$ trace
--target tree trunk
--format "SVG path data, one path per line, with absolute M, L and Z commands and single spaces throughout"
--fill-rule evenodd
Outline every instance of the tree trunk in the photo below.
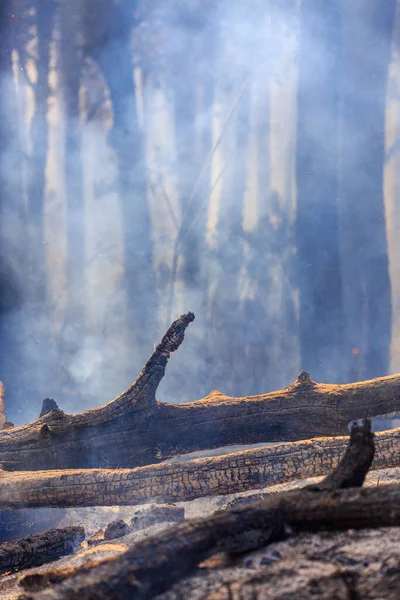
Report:
M 349 422 L 360 417 L 387 414 L 399 409 L 400 374 L 370 381 L 344 385 L 319 384 L 312 381 L 307 373 L 301 373 L 295 382 L 283 390 L 257 396 L 233 398 L 216 391 L 199 401 L 176 405 L 156 401 L 155 393 L 162 378 L 171 352 L 175 351 L 183 340 L 185 329 L 194 318 L 193 313 L 187 313 L 173 323 L 136 380 L 123 394 L 102 407 L 76 415 L 65 415 L 61 410 L 54 410 L 35 422 L 12 430 L 0 432 L 0 462 L 6 470 L 25 470 L 104 467 L 131 467 L 159 462 L 180 454 L 230 445 L 305 439 L 315 436 L 346 434 Z
M 121 210 L 124 256 L 124 272 L 122 287 L 127 296 L 127 319 L 126 328 L 130 335 L 137 360 L 145 361 L 144 348 L 149 339 L 155 338 L 154 314 L 156 309 L 155 277 L 153 270 L 153 259 L 150 215 L 147 199 L 147 179 L 143 137 L 139 126 L 136 99 L 137 90 L 134 81 L 130 42 L 134 13 L 137 3 L 111 2 L 102 0 L 100 9 L 97 1 L 87 5 L 87 53 L 96 60 L 101 69 L 108 87 L 113 110 L 113 126 L 109 138 L 111 145 L 115 150 L 118 167 L 118 190 Z M 94 23 L 94 32 L 90 30 Z
M 207 345 L 206 334 L 206 324 L 207 314 L 204 308 L 207 301 L 210 278 L 211 257 L 206 241 L 208 214 L 212 180 L 213 114 L 216 77 L 215 73 L 217 49 L 217 28 L 214 7 L 209 2 L 200 15 L 198 6 L 181 4 L 176 12 L 172 12 L 172 24 L 171 35 L 174 41 L 170 60 L 172 64 L 174 100 L 174 116 L 177 180 L 181 211 L 181 221 L 175 243 L 170 276 L 167 306 L 167 315 L 171 313 L 177 300 L 182 300 L 196 311 L 204 313 L 204 326 L 198 330 L 193 338 L 185 356 L 185 378 L 178 373 L 176 379 L 172 376 L 164 391 L 173 397 L 179 385 L 181 399 L 196 388 L 195 394 L 202 395 L 209 373 L 204 360 L 200 365 L 196 358 L 199 350 Z M 207 48 L 207 60 L 203 60 L 204 48 Z M 166 13 L 171 13 L 169 6 Z
M 318 380 L 343 382 L 345 378 L 343 355 L 343 315 L 341 269 L 339 251 L 338 210 L 338 106 L 339 40 L 340 23 L 338 2 L 333 0 L 327 4 L 318 0 L 304 0 L 301 5 L 301 18 L 299 60 L 297 154 L 296 168 L 297 194 L 296 240 L 298 259 L 297 273 L 300 298 L 300 351 L 302 368 L 313 372 Z
M 47 0 L 36 5 L 37 55 L 36 67 L 37 73 L 37 81 L 34 88 L 34 112 L 31 123 L 32 155 L 29 162 L 28 175 L 28 204 L 32 241 L 30 260 L 34 275 L 31 301 L 35 304 L 36 309 L 41 317 L 41 311 L 46 312 L 47 290 L 44 235 L 44 208 L 46 171 L 49 143 L 48 105 L 50 93 L 49 77 L 50 63 L 50 53 L 56 3 L 52 0 Z
M 20 268 L 26 261 L 26 247 L 20 241 L 25 238 L 27 224 L 23 207 L 20 134 L 18 119 L 18 100 L 16 87 L 13 77 L 13 68 L 12 53 L 15 46 L 15 17 L 13 2 L 9 0 L 3 0 L 0 4 L 0 366 L 1 378 L 13 400 L 13 409 L 17 412 L 18 399 L 24 394 L 20 392 L 21 384 L 21 354 L 23 354 L 23 346 L 21 342 L 23 326 L 20 316 L 23 283 L 21 275 L 24 270 Z
M 389 275 L 385 212 L 383 192 L 383 175 L 385 143 L 385 120 L 387 76 L 391 50 L 391 41 L 395 15 L 395 0 L 385 0 L 378 5 L 372 0 L 364 2 L 342 2 L 343 25 L 342 58 L 343 66 L 340 114 L 340 157 L 340 195 L 343 268 L 348 343 L 359 363 L 356 373 L 349 374 L 352 379 L 385 375 L 389 370 L 391 335 L 391 287 Z
M 82 349 L 84 334 L 84 293 L 85 289 L 84 272 L 85 242 L 85 217 L 83 195 L 82 151 L 82 129 L 80 121 L 80 108 L 79 104 L 83 61 L 82 53 L 79 49 L 81 28 L 81 22 L 79 18 L 79 4 L 71 0 L 69 3 L 61 3 L 59 9 L 60 19 L 61 41 L 59 60 L 60 77 L 62 88 L 63 104 L 65 123 L 65 181 L 67 212 L 67 305 L 64 327 L 61 355 L 70 357 Z
M 174 44 L 172 59 L 174 99 L 174 117 L 177 178 L 181 211 L 183 219 L 182 228 L 182 233 L 185 237 L 179 252 L 182 262 L 182 278 L 185 285 L 191 288 L 196 288 L 199 284 L 200 268 L 199 239 L 197 227 L 185 236 L 185 229 L 192 224 L 200 199 L 197 193 L 193 199 L 192 194 L 201 166 L 196 124 L 198 105 L 198 80 L 197 76 L 198 61 L 196 55 L 197 46 L 195 38 L 199 31 L 191 29 L 187 14 L 188 9 L 186 5 L 180 5 L 176 14 L 176 22 L 171 23 L 176 28 L 172 33 Z
M 233 130 L 231 145 L 223 143 L 224 170 L 218 220 L 218 236 L 214 270 L 216 279 L 211 296 L 209 307 L 208 325 L 209 331 L 208 337 L 209 353 L 212 357 L 211 376 L 214 386 L 224 386 L 228 394 L 237 395 L 241 394 L 247 378 L 242 377 L 247 365 L 243 354 L 244 338 L 247 324 L 243 309 L 241 294 L 240 277 L 245 261 L 244 257 L 245 241 L 243 234 L 243 222 L 247 175 L 247 153 L 250 122 L 250 85 L 244 84 L 236 110 L 229 125 Z M 235 336 L 232 340 L 232 315 L 235 315 Z
M 345 452 L 347 437 L 336 438 L 290 443 L 238 452 L 223 456 L 199 459 L 192 461 L 154 465 L 132 469 L 61 470 L 57 471 L 17 471 L 13 473 L 0 471 L 0 508 L 6 509 L 17 508 L 75 507 L 136 505 L 151 502 L 159 503 L 184 502 L 211 496 L 239 493 L 300 479 L 323 476 L 336 467 Z M 390 432 L 376 434 L 376 452 L 373 468 L 395 467 L 400 465 L 400 428 Z

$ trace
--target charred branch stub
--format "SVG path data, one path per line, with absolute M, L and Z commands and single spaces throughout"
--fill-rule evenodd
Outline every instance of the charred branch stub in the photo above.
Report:
M 305 371 L 301 371 L 295 381 L 289 388 L 304 388 L 302 389 L 310 388 L 314 387 L 317 384 L 313 381 L 312 381 L 309 373 Z
M 193 313 L 188 312 L 175 321 L 170 327 L 155 350 L 134 384 L 135 390 L 135 407 L 139 410 L 143 408 L 154 408 L 156 401 L 156 391 L 165 373 L 165 370 L 170 354 L 176 351 L 184 340 L 185 331 L 189 324 L 194 321 L 195 317 Z
M 339 464 L 320 484 L 309 486 L 307 489 L 317 491 L 324 491 L 362 486 L 366 475 L 371 467 L 375 452 L 374 436 L 371 430 L 371 424 L 369 420 L 365 419 L 354 423 L 351 428 L 350 441 L 342 460 Z
M 329 529 L 342 530 L 358 528 L 400 525 L 400 485 L 363 489 L 358 488 L 345 489 L 350 480 L 362 485 L 365 466 L 370 459 L 373 442 L 369 424 L 354 426 L 349 449 L 345 454 L 335 476 L 328 476 L 326 486 L 293 491 L 247 506 L 218 513 L 209 518 L 183 522 L 168 529 L 157 536 L 144 540 L 117 557 L 92 569 L 83 576 L 79 575 L 39 594 L 22 596 L 26 600 L 71 600 L 78 597 L 82 600 L 112 598 L 116 600 L 126 600 L 134 596 L 136 600 L 147 600 L 164 591 L 177 581 L 190 573 L 201 562 L 213 555 L 223 552 L 242 552 L 256 549 L 287 536 L 287 525 L 294 531 Z
M 400 374 L 364 382 L 342 385 L 322 384 L 312 381 L 308 373 L 302 372 L 293 384 L 282 390 L 256 396 L 233 398 L 220 393 L 212 393 L 203 399 L 180 405 L 158 402 L 155 395 L 158 386 L 164 375 L 168 357 L 182 344 L 187 326 L 195 319 L 193 313 L 187 313 L 175 321 L 164 336 L 134 383 L 116 399 L 101 407 L 75 415 L 66 415 L 60 410 L 54 408 L 35 422 L 9 431 L 0 431 L 0 463 L 5 470 L 14 471 L 69 468 L 130 468 L 159 462 L 180 454 L 231 445 L 304 440 L 317 436 L 347 435 L 347 423 L 364 416 L 373 416 L 392 412 L 400 407 Z M 42 428 L 45 423 L 49 428 L 44 441 Z
M 0 545 L 0 573 L 3 574 L 7 572 L 41 565 L 55 560 L 76 550 L 85 537 L 85 533 L 83 527 L 69 527 L 64 529 L 56 529 L 48 531 L 44 534 L 32 535 L 17 542 L 5 542 Z
M 45 398 L 43 401 L 41 411 L 39 417 L 40 418 L 48 414 L 51 410 L 56 409 L 58 410 L 59 408 L 57 404 L 54 399 L 49 398 Z

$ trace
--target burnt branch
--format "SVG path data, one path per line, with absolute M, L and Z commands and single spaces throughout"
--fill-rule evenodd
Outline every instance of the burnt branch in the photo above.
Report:
M 374 436 L 371 430 L 371 424 L 369 420 L 363 420 L 358 422 L 353 423 L 350 436 L 350 442 L 342 459 L 338 466 L 319 484 L 310 486 L 308 489 L 318 491 L 324 491 L 362 486 L 365 478 L 371 466 L 375 452 Z

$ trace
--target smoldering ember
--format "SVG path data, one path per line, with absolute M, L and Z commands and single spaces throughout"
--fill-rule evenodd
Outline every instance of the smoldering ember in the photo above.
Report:
M 399 600 L 400 592 L 400 0 L 151 0 L 0 0 L 0 600 Z

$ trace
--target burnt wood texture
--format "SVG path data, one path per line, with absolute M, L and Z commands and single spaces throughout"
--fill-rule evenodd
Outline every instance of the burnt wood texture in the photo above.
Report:
M 183 404 L 170 404 L 157 401 L 155 393 L 164 373 L 170 354 L 178 349 L 184 338 L 185 330 L 194 319 L 193 313 L 187 313 L 175 321 L 164 336 L 134 383 L 116 399 L 101 407 L 75 415 L 66 415 L 62 410 L 54 409 L 34 422 L 20 427 L 0 431 L 0 466 L 5 470 L 23 471 L 32 470 L 133 467 L 161 462 L 179 454 L 231 445 L 303 440 L 318 436 L 338 436 L 347 434 L 349 423 L 356 419 L 390 413 L 400 408 L 400 374 L 363 382 L 341 385 L 325 384 L 313 382 L 307 373 L 302 372 L 293 384 L 282 390 L 256 396 L 233 398 L 215 390 L 203 399 Z

